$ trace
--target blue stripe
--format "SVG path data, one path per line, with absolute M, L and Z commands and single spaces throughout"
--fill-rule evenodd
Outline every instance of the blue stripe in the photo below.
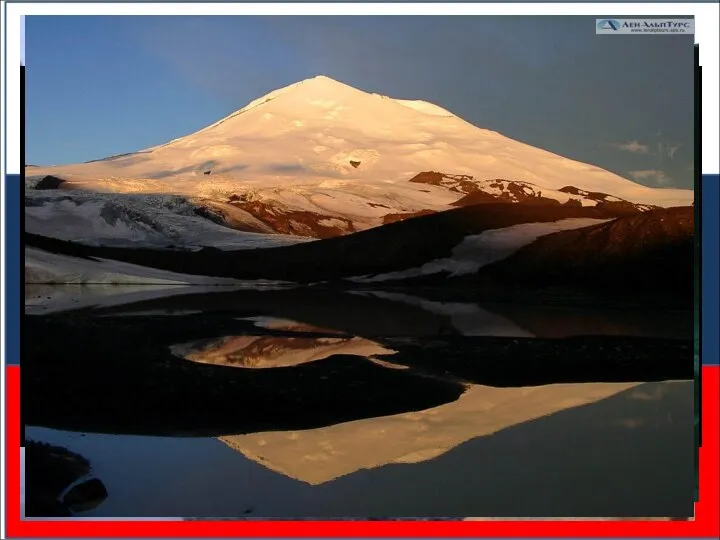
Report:
M 702 270 L 701 279 L 702 311 L 701 316 L 702 334 L 701 361 L 703 365 L 720 365 L 720 350 L 718 332 L 720 325 L 720 191 L 720 175 L 703 175 L 701 187 L 702 215 L 701 231 L 702 237 Z
M 21 292 L 24 281 L 20 276 L 21 260 L 21 234 L 20 209 L 22 205 L 22 181 L 20 175 L 7 175 L 5 179 L 6 185 L 4 206 L 5 252 L 5 311 L 4 315 L 5 325 L 5 361 L 7 365 L 16 365 L 20 363 L 20 331 L 21 303 Z

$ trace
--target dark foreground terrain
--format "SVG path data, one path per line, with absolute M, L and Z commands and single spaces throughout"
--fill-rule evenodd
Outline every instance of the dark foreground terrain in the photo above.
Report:
M 31 440 L 23 440 L 24 456 L 25 515 L 41 517 L 69 517 L 75 514 L 90 510 L 101 504 L 107 496 L 107 490 L 100 480 L 90 476 L 91 465 L 86 458 L 65 448 Z

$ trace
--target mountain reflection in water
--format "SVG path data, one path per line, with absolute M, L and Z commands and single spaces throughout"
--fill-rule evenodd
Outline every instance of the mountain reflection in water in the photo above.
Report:
M 206 340 L 173 346 L 171 350 L 175 355 L 194 362 L 256 369 L 288 367 L 325 359 L 338 354 L 353 355 L 371 357 L 375 355 L 392 354 L 394 351 L 382 347 L 377 343 L 358 337 L 298 337 L 276 336 L 227 336 L 218 339 Z
M 562 410 L 596 402 L 636 386 L 635 382 L 615 384 L 569 384 L 524 388 L 497 388 L 473 385 L 456 401 L 427 410 L 352 422 L 312 430 L 277 432 L 265 432 L 219 438 L 226 444 L 251 459 L 277 472 L 309 484 L 320 484 L 362 469 L 371 469 L 392 463 L 417 463 L 433 459 L 469 440 L 481 436 L 487 436 L 506 428 L 549 415 Z
M 61 446 L 88 458 L 110 494 L 101 505 L 83 512 L 83 517 L 362 517 L 366 516 L 545 517 L 658 517 L 691 515 L 694 484 L 694 382 L 632 377 L 628 372 L 640 361 L 652 363 L 658 354 L 633 343 L 647 358 L 610 368 L 620 382 L 599 382 L 593 375 L 557 384 L 584 357 L 571 355 L 562 337 L 597 336 L 595 341 L 580 338 L 598 358 L 595 365 L 605 369 L 607 357 L 596 352 L 609 343 L 608 355 L 625 344 L 615 336 L 639 337 L 679 354 L 674 344 L 693 337 L 692 312 L 655 310 L 479 303 L 460 297 L 427 298 L 399 292 L 349 292 L 316 289 L 175 291 L 166 297 L 158 290 L 126 292 L 125 299 L 79 298 L 74 326 L 64 326 L 63 318 L 28 317 L 52 345 L 27 344 L 37 356 L 25 367 L 27 390 L 36 397 L 27 414 L 45 427 L 27 427 L 25 436 Z M 52 292 L 30 307 L 37 313 L 51 313 L 77 299 L 66 289 L 55 306 Z M 74 347 L 72 362 L 57 358 L 55 350 Z M 491 370 L 509 387 L 483 380 Z M 536 371 L 551 380 L 530 385 Z M 83 434 L 51 428 L 91 431 Z M 91 328 L 96 339 L 85 340 Z M 193 437 L 147 436 L 180 434 Z
M 455 403 L 420 412 L 346 423 L 315 430 L 259 433 L 213 439 L 80 434 L 33 427 L 27 428 L 28 436 L 67 447 L 88 457 L 111 493 L 105 503 L 84 516 L 284 517 L 313 516 L 320 518 L 377 516 L 534 517 L 659 517 L 691 515 L 694 484 L 693 411 L 693 382 L 555 385 L 531 389 L 504 389 L 472 388 Z

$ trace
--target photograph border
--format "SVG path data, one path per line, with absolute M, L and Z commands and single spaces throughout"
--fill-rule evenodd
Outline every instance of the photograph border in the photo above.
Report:
M 338 14 L 360 13 L 364 5 L 368 14 L 384 12 L 391 5 L 412 15 L 412 5 L 425 11 L 474 13 L 478 6 L 496 6 L 497 10 L 523 14 L 531 3 L 494 4 L 458 3 L 453 4 L 413 3 L 388 4 L 377 2 L 361 3 L 323 2 L 311 4 L 287 2 L 257 4 L 155 2 L 151 4 L 124 2 L 28 3 L 6 2 L 4 6 L 5 41 L 3 63 L 6 85 L 2 101 L 4 117 L 2 169 L 4 179 L 0 201 L 4 207 L 2 234 L 3 284 L 0 294 L 4 324 L 2 329 L 4 369 L 3 402 L 5 425 L 1 447 L 5 460 L 4 521 L 6 537 L 132 537 L 218 536 L 297 537 L 375 536 L 384 537 L 488 536 L 503 537 L 715 537 L 720 536 L 720 520 L 716 512 L 720 504 L 720 471 L 717 457 L 720 453 L 718 402 L 720 398 L 720 357 L 717 333 L 720 265 L 718 255 L 720 216 L 720 181 L 717 152 L 718 140 L 718 45 L 716 16 L 713 36 L 709 34 L 708 13 L 716 15 L 718 5 L 709 0 L 696 3 L 579 4 L 568 2 L 548 4 L 536 3 L 533 8 L 545 14 L 669 14 L 695 15 L 701 62 L 703 66 L 703 107 L 705 111 L 701 137 L 707 151 L 700 157 L 700 129 L 698 125 L 696 172 L 708 171 L 698 183 L 702 194 L 696 231 L 702 230 L 701 282 L 703 295 L 701 319 L 696 329 L 700 341 L 702 418 L 699 457 L 699 491 L 695 519 L 688 521 L 608 521 L 588 520 L 552 521 L 274 521 L 249 520 L 233 521 L 151 521 L 78 519 L 57 521 L 23 520 L 20 516 L 20 438 L 22 427 L 20 408 L 20 366 L 14 365 L 19 359 L 22 304 L 17 286 L 22 264 L 21 241 L 22 161 L 14 163 L 23 150 L 22 139 L 11 136 L 21 130 L 19 100 L 23 99 L 14 84 L 20 73 L 15 55 L 19 56 L 19 43 L 13 45 L 13 39 L 19 34 L 17 16 L 21 14 L 116 14 L 173 12 L 173 3 L 185 13 L 190 5 L 200 14 L 257 10 L 257 14 L 314 11 L 325 13 L 339 7 Z

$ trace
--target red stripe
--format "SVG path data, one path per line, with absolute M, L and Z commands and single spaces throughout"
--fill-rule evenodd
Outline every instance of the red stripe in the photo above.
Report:
M 162 522 L 64 521 L 60 522 L 20 521 L 19 516 L 19 420 L 20 368 L 8 367 L 6 373 L 7 419 L 7 494 L 6 533 L 8 537 L 233 537 L 245 536 L 266 537 L 332 537 L 341 536 L 360 537 L 367 536 L 390 537 L 438 537 L 442 536 L 465 537 L 489 536 L 508 537 L 720 537 L 720 522 L 717 511 L 720 506 L 719 485 L 720 472 L 718 456 L 720 449 L 718 402 L 720 398 L 720 367 L 714 366 L 702 369 L 702 447 L 700 451 L 700 487 L 695 520 L 682 522 L 650 521 L 573 521 L 405 522 L 400 521 L 386 522 L 255 521 L 249 522 L 211 521 Z

